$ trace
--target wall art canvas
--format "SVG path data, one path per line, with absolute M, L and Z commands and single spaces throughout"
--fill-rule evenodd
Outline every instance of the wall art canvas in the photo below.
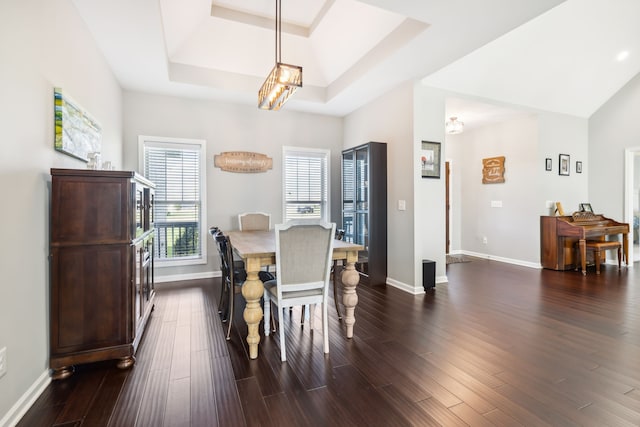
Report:
M 89 158 L 89 153 L 101 152 L 101 127 L 93 118 L 59 88 L 54 88 L 55 124 L 55 137 L 54 146 L 56 150 L 71 156 L 87 162 Z

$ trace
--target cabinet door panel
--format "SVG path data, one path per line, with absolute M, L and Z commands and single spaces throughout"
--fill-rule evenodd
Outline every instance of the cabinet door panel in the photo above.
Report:
M 130 248 L 126 245 L 98 245 L 61 248 L 53 251 L 53 278 L 56 284 L 52 289 L 52 323 L 57 324 L 57 336 L 52 336 L 52 352 L 65 351 L 76 351 L 126 343 L 130 338 L 127 329 L 127 304 L 129 287 L 126 281 Z
M 52 230 L 52 241 L 60 243 L 67 242 L 127 240 L 131 238 L 128 215 L 129 215 L 129 182 L 120 180 L 98 180 L 91 182 L 84 182 L 73 179 L 60 179 L 53 183 L 53 192 L 58 196 L 52 200 L 52 223 L 57 225 Z

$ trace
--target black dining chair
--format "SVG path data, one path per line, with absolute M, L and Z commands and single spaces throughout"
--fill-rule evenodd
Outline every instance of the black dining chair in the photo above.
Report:
M 230 339 L 231 326 L 234 317 L 235 295 L 241 292 L 242 285 L 246 280 L 247 275 L 243 265 L 238 265 L 233 260 L 233 249 L 230 238 L 218 229 L 213 232 L 210 228 L 210 232 L 215 240 L 220 257 L 220 266 L 222 274 L 222 283 L 220 296 L 218 306 L 218 311 L 221 316 L 222 322 L 227 324 L 226 340 Z

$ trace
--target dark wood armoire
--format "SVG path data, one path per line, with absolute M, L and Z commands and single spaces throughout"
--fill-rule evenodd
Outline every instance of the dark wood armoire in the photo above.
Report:
M 153 249 L 154 241 L 153 210 L 154 184 L 134 172 L 73 169 L 51 169 L 50 256 L 50 364 L 53 379 L 65 378 L 72 374 L 74 365 L 113 359 L 117 359 L 119 368 L 128 368 L 135 363 L 135 353 L 148 319 L 153 309 L 154 293 Z

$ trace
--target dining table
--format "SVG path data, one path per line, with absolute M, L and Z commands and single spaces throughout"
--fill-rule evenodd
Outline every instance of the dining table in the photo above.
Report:
M 244 261 L 247 277 L 242 287 L 241 293 L 246 303 L 243 316 L 248 328 L 247 340 L 250 359 L 256 359 L 258 355 L 258 345 L 260 341 L 259 324 L 263 317 L 263 312 L 260 302 L 264 289 L 263 284 L 258 275 L 262 267 L 276 264 L 275 231 L 233 231 L 227 232 L 235 253 Z M 354 266 L 358 259 L 358 252 L 364 249 L 364 246 L 341 240 L 333 240 L 333 260 L 343 260 L 343 269 L 341 274 L 342 290 L 342 302 L 345 308 L 343 319 L 346 327 L 346 338 L 352 338 L 355 321 L 355 311 L 358 301 L 356 289 L 361 276 Z

